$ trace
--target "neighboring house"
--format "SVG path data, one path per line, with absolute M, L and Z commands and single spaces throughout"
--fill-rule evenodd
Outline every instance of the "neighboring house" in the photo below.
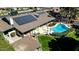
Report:
M 73 28 L 75 28 L 76 35 L 79 36 L 79 22 L 75 22 L 72 24 Z
M 25 41 L 29 40 L 30 44 L 29 42 L 30 46 L 30 50 L 38 49 L 40 46 L 37 42 L 37 40 L 33 40 L 35 39 L 30 35 L 32 34 L 31 31 L 36 28 L 52 20 L 52 17 L 48 17 L 47 15 L 49 14 L 42 12 L 44 13 L 38 13 L 38 16 L 40 17 L 33 16 L 36 14 L 26 14 L 14 16 L 11 16 L 1 17 L 0 22 L 0 32 L 3 32 L 5 39 L 6 37 L 8 41 L 9 40 L 10 43 L 15 45 L 14 46 L 14 47 L 18 46 L 18 44 L 21 45 L 19 44 L 24 45 L 23 43 L 19 43 L 17 44 L 17 42 L 21 42 L 24 38 Z M 27 41 L 25 45 L 28 45 Z M 35 46 L 33 47 L 31 49 L 31 46 Z M 24 50 L 29 50 L 25 48 Z M 33 42 L 34 43 L 31 42 L 32 40 Z

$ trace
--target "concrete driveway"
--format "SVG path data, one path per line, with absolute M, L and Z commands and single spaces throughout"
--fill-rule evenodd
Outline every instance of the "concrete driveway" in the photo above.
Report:
M 38 41 L 31 37 L 25 36 L 25 37 L 17 41 L 12 44 L 15 50 L 18 51 L 34 51 L 39 49 L 40 47 L 40 43 L 39 45 Z

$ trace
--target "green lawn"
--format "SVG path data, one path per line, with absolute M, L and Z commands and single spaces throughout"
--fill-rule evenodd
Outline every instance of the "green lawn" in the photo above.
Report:
M 52 40 L 52 39 L 56 40 L 54 37 L 56 36 L 46 35 L 40 35 L 39 34 L 38 39 L 42 47 L 42 50 L 45 51 L 49 51 L 48 42 Z M 75 35 L 75 31 L 74 30 L 70 32 L 67 34 L 67 37 L 70 37 L 78 41 L 79 41 L 79 37 Z M 77 51 L 79 49 L 78 47 Z
M 38 38 L 39 41 L 42 46 L 42 50 L 45 51 L 49 51 L 48 42 L 52 40 L 54 37 L 49 35 L 39 35 Z
M 14 51 L 14 48 L 10 45 L 8 41 L 6 40 L 5 39 L 2 34 L 1 32 L 0 34 L 0 51 Z
M 73 32 L 70 32 L 66 35 L 69 37 L 71 37 L 78 41 L 79 41 L 79 37 L 75 35 L 75 31 L 71 31 Z

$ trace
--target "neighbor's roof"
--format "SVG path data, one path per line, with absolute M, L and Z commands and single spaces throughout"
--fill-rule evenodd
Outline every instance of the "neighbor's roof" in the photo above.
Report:
M 32 22 L 21 25 L 18 25 L 17 22 L 14 26 L 16 29 L 23 33 L 35 28 L 48 22 L 54 18 L 52 17 L 48 17 L 47 15 L 49 14 L 46 13 L 42 14 L 37 18 L 38 19 Z M 28 20 L 29 20 L 29 19 L 28 18 Z
M 0 20 L 0 31 L 2 31 L 3 32 L 12 28 L 10 25 L 1 19 Z
M 78 26 L 79 26 L 79 22 L 74 22 L 73 25 Z

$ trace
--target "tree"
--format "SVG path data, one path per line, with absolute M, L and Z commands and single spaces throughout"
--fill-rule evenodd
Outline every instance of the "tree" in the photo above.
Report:
M 79 41 L 78 41 L 71 37 L 67 37 L 63 36 L 64 37 L 56 38 L 56 42 L 55 40 L 50 40 L 52 41 L 48 42 L 49 47 L 51 51 L 72 51 L 79 50 Z
M 33 7 L 33 12 L 36 12 L 37 11 L 37 7 Z
M 62 16 L 65 16 L 70 18 L 71 19 L 76 19 L 78 10 L 76 9 L 78 8 L 70 7 L 63 7 L 62 9 L 61 7 L 61 12 L 60 12 Z

